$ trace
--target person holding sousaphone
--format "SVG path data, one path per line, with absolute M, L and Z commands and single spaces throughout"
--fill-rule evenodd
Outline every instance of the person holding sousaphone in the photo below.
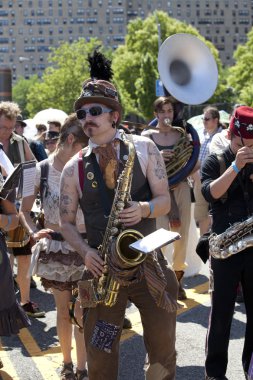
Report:
M 177 33 L 167 38 L 159 48 L 158 59 L 158 68 L 160 79 L 158 83 L 162 83 L 163 96 L 157 99 L 154 104 L 154 109 L 158 122 L 157 129 L 147 133 L 154 141 L 162 152 L 166 164 L 169 186 L 171 188 L 173 219 L 170 213 L 170 220 L 171 228 L 180 232 L 182 238 L 175 243 L 172 264 L 180 284 L 179 299 L 186 299 L 186 294 L 180 283 L 187 265 L 186 260 L 187 236 L 189 231 L 191 202 L 190 191 L 186 178 L 197 169 L 199 150 L 199 139 L 197 133 L 191 125 L 187 123 L 178 124 L 184 104 L 193 105 L 202 104 L 210 98 L 216 89 L 218 78 L 218 69 L 214 57 L 206 44 L 194 35 L 183 33 Z M 192 58 L 194 53 L 194 61 Z
M 169 183 L 173 173 L 177 173 L 185 165 L 187 156 L 190 159 L 193 147 L 190 142 L 185 128 L 174 126 L 177 115 L 177 111 L 175 106 L 177 102 L 172 96 L 157 98 L 154 103 L 154 113 L 158 122 L 156 128 L 146 130 L 141 134 L 152 139 L 162 154 L 166 166 Z M 179 284 L 179 290 L 178 299 L 183 300 L 187 298 L 186 293 L 182 286 L 182 280 L 185 268 L 187 267 L 186 259 L 188 238 L 191 216 L 191 200 L 190 187 L 186 178 L 183 178 L 170 187 L 171 201 L 172 205 L 170 213 L 167 215 L 168 229 L 180 233 L 181 238 L 173 243 L 174 245 L 172 266 L 176 274 Z M 194 171 L 198 169 L 198 163 L 193 170 Z

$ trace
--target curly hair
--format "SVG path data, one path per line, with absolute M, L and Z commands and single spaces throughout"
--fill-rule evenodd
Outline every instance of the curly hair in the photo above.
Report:
M 0 101 L 0 117 L 3 116 L 11 120 L 16 119 L 19 114 L 21 114 L 21 111 L 18 104 L 13 102 L 6 101 L 2 101 L 1 103 Z

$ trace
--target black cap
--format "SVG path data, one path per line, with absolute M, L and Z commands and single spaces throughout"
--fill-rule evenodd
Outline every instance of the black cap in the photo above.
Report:
M 23 120 L 23 118 L 21 114 L 19 114 L 16 119 L 16 122 L 18 122 L 24 127 L 28 126 L 27 125 Z

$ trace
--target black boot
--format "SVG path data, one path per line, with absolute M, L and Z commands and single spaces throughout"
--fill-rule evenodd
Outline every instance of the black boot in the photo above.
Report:
M 182 281 L 184 273 L 184 271 L 175 271 L 176 276 L 179 284 L 178 296 L 178 300 L 186 300 L 187 298 L 186 292 L 185 291 L 182 285 Z

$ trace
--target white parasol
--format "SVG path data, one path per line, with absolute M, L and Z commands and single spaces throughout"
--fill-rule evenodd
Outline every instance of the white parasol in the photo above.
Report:
M 63 124 L 68 115 L 63 111 L 58 109 L 48 108 L 50 109 L 46 109 L 39 112 L 34 116 L 33 120 L 35 123 L 36 124 L 45 124 L 47 127 L 48 121 L 52 120 L 53 121 L 58 121 L 62 124 Z

